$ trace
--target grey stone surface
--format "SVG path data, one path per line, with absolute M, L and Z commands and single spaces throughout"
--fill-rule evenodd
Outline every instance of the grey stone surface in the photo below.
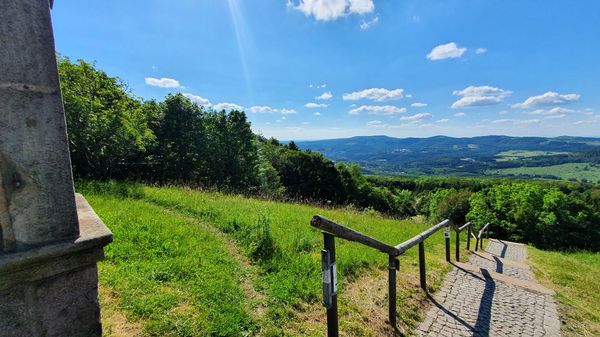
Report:
M 419 336 L 560 336 L 560 323 L 552 295 L 532 291 L 517 285 L 521 282 L 504 282 L 492 278 L 487 268 L 493 272 L 499 272 L 495 265 L 490 264 L 491 261 L 475 256 L 474 263 L 481 268 L 479 272 L 455 267 L 448 275 L 440 292 L 430 298 L 433 304 L 417 331 Z M 499 242 L 490 240 L 487 250 L 490 254 L 521 262 L 526 261 L 526 252 L 524 246 Z M 501 271 L 521 279 L 532 280 L 531 273 L 527 268 L 520 269 L 514 265 Z
M 103 246 L 112 241 L 112 235 L 82 196 L 77 196 L 77 208 L 74 194 L 66 131 L 66 126 L 59 83 L 50 14 L 50 0 L 0 0 L 0 337 L 16 336 L 25 337 L 101 336 L 100 310 L 98 302 L 98 280 L 96 262 L 103 257 Z
M 84 337 L 101 336 L 100 312 L 98 302 L 97 279 L 97 269 L 95 263 L 88 266 L 57 275 L 51 278 L 33 282 L 28 282 L 4 291 L 0 291 L 0 337 L 37 337 L 41 336 L 50 337 Z
M 48 0 L 1 0 L 0 5 L 0 224 L 2 237 L 0 251 L 23 250 L 46 243 L 78 237 L 78 228 L 64 114 L 58 76 L 49 6 Z

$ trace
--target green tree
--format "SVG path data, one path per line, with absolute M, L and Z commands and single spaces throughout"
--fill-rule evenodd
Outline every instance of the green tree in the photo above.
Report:
M 118 77 L 111 77 L 94 67 L 96 66 L 79 59 L 76 63 L 65 57 L 58 57 L 58 63 L 70 145 L 70 150 L 73 169 L 75 177 L 102 178 L 123 178 L 128 176 L 144 157 L 149 148 L 153 146 L 155 138 L 150 126 L 156 110 L 150 108 L 152 104 L 143 104 L 131 94 L 125 84 Z

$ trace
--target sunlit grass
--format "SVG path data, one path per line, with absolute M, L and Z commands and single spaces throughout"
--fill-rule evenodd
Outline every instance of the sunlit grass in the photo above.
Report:
M 544 251 L 529 247 L 530 260 L 535 268 L 536 276 L 541 282 L 555 290 L 557 299 L 560 303 L 559 310 L 563 323 L 563 331 L 569 336 L 600 336 L 600 253 L 577 252 L 573 253 Z
M 171 213 L 194 218 L 225 233 L 260 269 L 255 282 L 255 289 L 267 296 L 266 317 L 257 323 L 261 335 L 323 335 L 325 327 L 322 322 L 315 322 L 305 316 L 308 305 L 325 314 L 320 305 L 321 298 L 320 251 L 322 247 L 322 233 L 310 226 L 311 216 L 318 214 L 394 245 L 404 241 L 428 228 L 428 224 L 386 218 L 349 209 L 322 208 L 311 205 L 277 202 L 178 187 L 155 187 L 134 185 L 86 183 L 79 186 L 100 216 L 115 233 L 115 242 L 108 248 L 108 259 L 101 264 L 101 282 L 116 290 L 121 307 L 135 317 L 147 320 L 151 318 L 165 327 L 146 324 L 148 331 L 166 332 L 170 321 L 159 322 L 159 317 L 172 311 L 178 301 L 195 291 L 194 299 L 206 301 L 189 303 L 203 320 L 213 327 L 222 323 L 218 320 L 233 316 L 229 321 L 239 334 L 251 330 L 252 324 L 243 310 L 244 305 L 227 304 L 221 316 L 217 315 L 220 298 L 210 291 L 210 287 L 195 290 L 186 286 L 195 284 L 196 268 L 211 270 L 215 283 L 224 284 L 238 303 L 247 301 L 235 286 L 237 274 L 235 262 L 223 249 L 220 240 Z M 339 276 L 341 327 L 355 336 L 374 333 L 358 321 L 363 314 L 351 298 L 344 297 L 344 291 L 361 276 L 383 278 L 386 274 L 388 259 L 386 255 L 365 246 L 336 239 Z M 418 324 L 424 309 L 425 295 L 418 286 L 418 261 L 416 249 L 410 249 L 401 259 L 398 284 L 399 323 L 403 329 L 412 329 Z M 437 289 L 450 267 L 445 261 L 444 239 L 441 232 L 426 241 L 428 283 L 432 290 Z M 267 222 L 274 242 L 273 253 L 265 257 L 253 257 L 250 246 L 255 242 L 248 237 L 258 222 Z M 182 292 L 163 291 L 164 277 L 169 285 L 174 282 Z M 384 316 L 369 318 L 383 322 L 388 318 Z M 165 250 L 178 252 L 174 255 L 163 254 Z M 297 326 L 302 326 L 303 331 L 293 331 Z M 151 261 L 141 261 L 147 254 Z M 386 302 L 380 304 L 386 311 Z M 195 260 L 204 263 L 197 266 Z M 201 276 L 210 276 L 202 271 Z M 175 234 L 170 236 L 171 227 Z

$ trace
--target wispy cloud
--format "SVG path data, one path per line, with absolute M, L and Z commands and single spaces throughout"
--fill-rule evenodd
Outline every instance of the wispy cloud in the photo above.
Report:
M 364 30 L 368 29 L 374 25 L 378 22 L 379 22 L 379 16 L 378 18 L 377 16 L 372 19 L 368 21 L 363 20 L 359 26 L 362 30 Z
M 426 57 L 430 60 L 434 61 L 447 59 L 450 58 L 460 58 L 467 50 L 467 48 L 459 48 L 455 42 L 450 43 L 436 46 L 431 51 Z
M 449 119 L 440 119 L 435 122 L 437 123 L 445 123 L 449 122 Z
M 389 100 L 398 100 L 403 98 L 404 89 L 396 89 L 390 90 L 382 88 L 371 88 L 349 93 L 347 93 L 342 96 L 343 100 L 356 100 L 367 99 L 379 102 Z
M 199 104 L 197 105 L 205 106 L 207 107 L 211 105 L 210 101 L 207 99 L 197 95 L 194 95 L 190 93 L 182 93 L 183 96 L 189 99 L 193 102 Z
M 160 78 L 146 77 L 144 82 L 148 85 L 163 88 L 179 88 L 181 87 L 180 82 L 176 80 L 171 78 L 164 78 L 166 77 Z
M 426 107 L 429 105 L 425 103 L 416 102 L 411 104 L 411 107 L 421 108 L 422 107 Z
M 541 122 L 541 120 L 537 119 L 519 120 L 521 119 L 497 119 L 499 120 L 495 120 L 491 123 L 509 123 L 515 125 L 532 124 L 536 124 Z
M 541 95 L 536 96 L 532 96 L 528 98 L 523 102 L 512 105 L 513 108 L 520 109 L 526 109 L 544 106 L 563 104 L 576 101 L 580 99 L 580 94 L 561 94 L 554 92 L 549 91 Z
M 485 48 L 477 48 L 475 52 L 477 54 L 482 54 L 487 52 L 487 49 Z
M 225 102 L 223 103 L 219 103 L 214 105 L 213 107 L 216 111 L 227 110 L 225 111 L 234 110 L 241 111 L 245 109 L 241 106 L 233 103 L 229 103 Z
M 457 112 L 459 113 L 455 113 L 454 116 L 457 117 L 464 117 L 467 115 L 463 112 Z
M 377 120 L 373 120 L 366 123 L 367 127 L 374 128 L 381 128 L 389 126 L 389 124 L 386 124 L 381 121 Z
M 428 120 L 432 118 L 432 115 L 429 113 L 420 113 L 409 116 L 404 116 L 399 119 L 402 121 L 404 121 L 413 123 L 417 123 L 421 121 Z
M 374 115 L 391 115 L 406 112 L 406 108 L 402 108 L 394 106 L 388 105 L 382 105 L 384 106 L 378 105 L 374 106 L 370 105 L 363 105 L 353 109 L 349 111 L 349 114 L 356 115 L 362 114 L 364 113 Z
M 305 104 L 305 107 L 310 108 L 325 108 L 329 106 L 326 104 L 322 104 L 311 102 Z

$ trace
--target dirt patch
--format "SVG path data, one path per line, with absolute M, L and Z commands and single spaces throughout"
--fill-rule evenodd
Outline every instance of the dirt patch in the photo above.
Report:
M 127 319 L 124 314 L 117 310 L 116 296 L 109 288 L 99 285 L 98 289 L 99 291 L 99 296 L 101 307 L 101 311 L 103 330 L 103 336 L 118 337 L 139 337 L 143 336 L 141 322 L 134 322 Z

